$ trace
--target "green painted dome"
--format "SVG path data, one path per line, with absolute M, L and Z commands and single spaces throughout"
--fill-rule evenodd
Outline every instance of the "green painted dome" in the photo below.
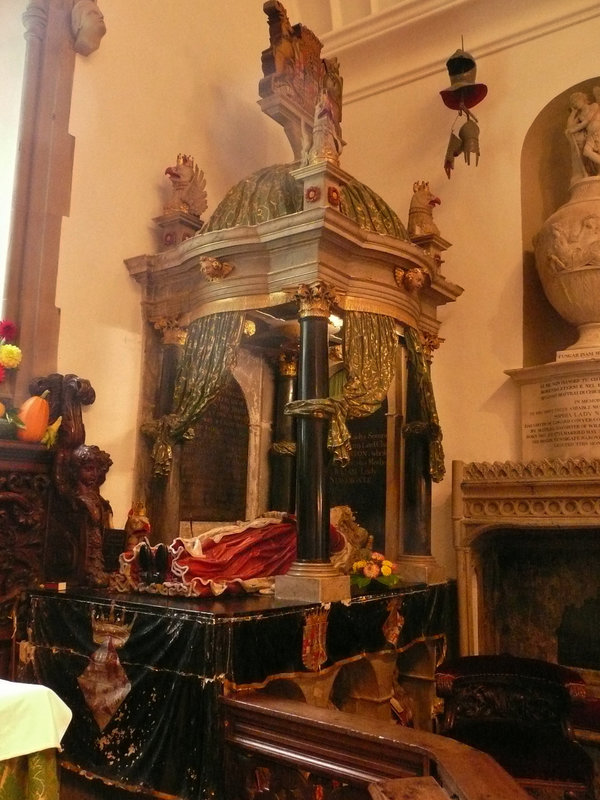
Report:
M 263 168 L 231 188 L 215 210 L 203 231 L 207 232 L 257 224 L 301 211 L 303 206 L 303 196 L 302 184 L 295 180 L 290 173 L 298 164 L 287 164 Z M 409 241 L 406 229 L 396 214 L 385 201 L 365 185 L 352 178 L 341 189 L 340 211 L 363 229 Z

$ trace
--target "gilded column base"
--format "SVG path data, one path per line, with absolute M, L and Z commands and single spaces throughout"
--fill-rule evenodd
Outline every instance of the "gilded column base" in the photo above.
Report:
M 398 565 L 398 572 L 402 581 L 431 584 L 442 583 L 446 581 L 446 576 L 443 568 L 439 565 L 434 557 L 430 555 L 414 555 L 402 554 L 395 560 Z
M 348 599 L 351 597 L 349 576 L 340 574 L 338 570 L 330 564 L 295 562 L 286 575 L 275 576 L 274 594 L 277 599 L 294 600 L 306 602 L 325 603 Z

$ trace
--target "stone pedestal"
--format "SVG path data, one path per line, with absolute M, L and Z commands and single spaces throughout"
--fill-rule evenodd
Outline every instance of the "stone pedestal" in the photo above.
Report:
M 398 565 L 398 572 L 402 580 L 408 582 L 425 583 L 429 585 L 445 582 L 446 578 L 443 568 L 438 563 L 434 557 L 430 555 L 417 555 L 403 554 L 395 561 Z
M 349 576 L 338 574 L 329 576 L 309 575 L 292 575 L 288 574 L 275 577 L 275 597 L 279 600 L 295 600 L 310 603 L 319 603 L 323 604 L 338 601 L 348 600 L 351 596 Z
M 581 457 L 591 459 L 597 457 L 600 440 L 600 358 L 586 359 L 565 358 L 545 365 L 506 371 L 521 388 L 521 432 L 523 461 L 557 458 Z
M 161 251 L 180 244 L 187 239 L 195 235 L 202 227 L 204 223 L 200 218 L 182 211 L 178 213 L 164 214 L 158 217 L 153 220 L 157 226 L 158 250 Z

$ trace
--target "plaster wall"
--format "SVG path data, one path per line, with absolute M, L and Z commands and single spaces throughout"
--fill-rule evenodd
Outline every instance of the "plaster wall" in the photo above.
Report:
M 323 37 L 326 55 L 338 55 L 345 84 L 343 168 L 370 185 L 406 220 L 414 180 L 428 180 L 443 202 L 434 215 L 443 236 L 453 242 L 442 269 L 448 279 L 464 287 L 464 296 L 441 311 L 444 343 L 434 358 L 433 372 L 449 475 L 434 491 L 433 553 L 451 575 L 455 570 L 451 534 L 450 461 L 519 459 L 518 392 L 503 370 L 523 366 L 522 268 L 524 243 L 521 234 L 521 148 L 528 129 L 545 104 L 569 86 L 597 73 L 597 45 L 600 29 L 597 4 L 574 0 L 567 14 L 555 0 L 531 0 L 526 14 L 520 1 L 469 0 L 457 3 L 424 4 L 429 13 L 408 19 L 395 9 L 379 32 L 372 26 L 359 31 L 336 31 Z M 229 186 L 262 165 L 290 160 L 291 152 L 281 128 L 263 115 L 256 104 L 261 52 L 269 42 L 262 0 L 229 0 L 227 4 L 181 0 L 177 3 L 100 0 L 108 31 L 97 53 L 77 58 L 70 128 L 76 140 L 70 215 L 63 224 L 57 302 L 61 315 L 58 370 L 89 377 L 97 392 L 97 402 L 84 412 L 88 441 L 110 452 L 114 463 L 103 492 L 113 505 L 116 525 L 122 524 L 132 499 L 142 336 L 139 289 L 126 271 L 122 259 L 157 249 L 151 218 L 160 215 L 168 183 L 163 173 L 179 152 L 192 153 L 206 174 L 210 214 Z M 462 43 L 478 61 L 478 78 L 489 86 L 488 98 L 475 110 L 481 125 L 481 160 L 477 167 L 458 160 L 450 181 L 443 172 L 443 159 L 455 114 L 443 105 L 438 92 L 449 84 L 444 62 Z M 297 2 L 287 2 L 291 22 L 303 21 L 319 35 L 319 20 L 297 15 Z

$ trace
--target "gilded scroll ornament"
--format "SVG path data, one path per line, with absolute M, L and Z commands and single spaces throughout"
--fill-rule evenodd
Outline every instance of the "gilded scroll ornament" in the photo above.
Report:
M 153 323 L 155 329 L 159 332 L 162 337 L 162 343 L 165 345 L 171 344 L 182 345 L 185 343 L 187 332 L 185 328 L 179 325 L 178 318 L 161 317 Z

